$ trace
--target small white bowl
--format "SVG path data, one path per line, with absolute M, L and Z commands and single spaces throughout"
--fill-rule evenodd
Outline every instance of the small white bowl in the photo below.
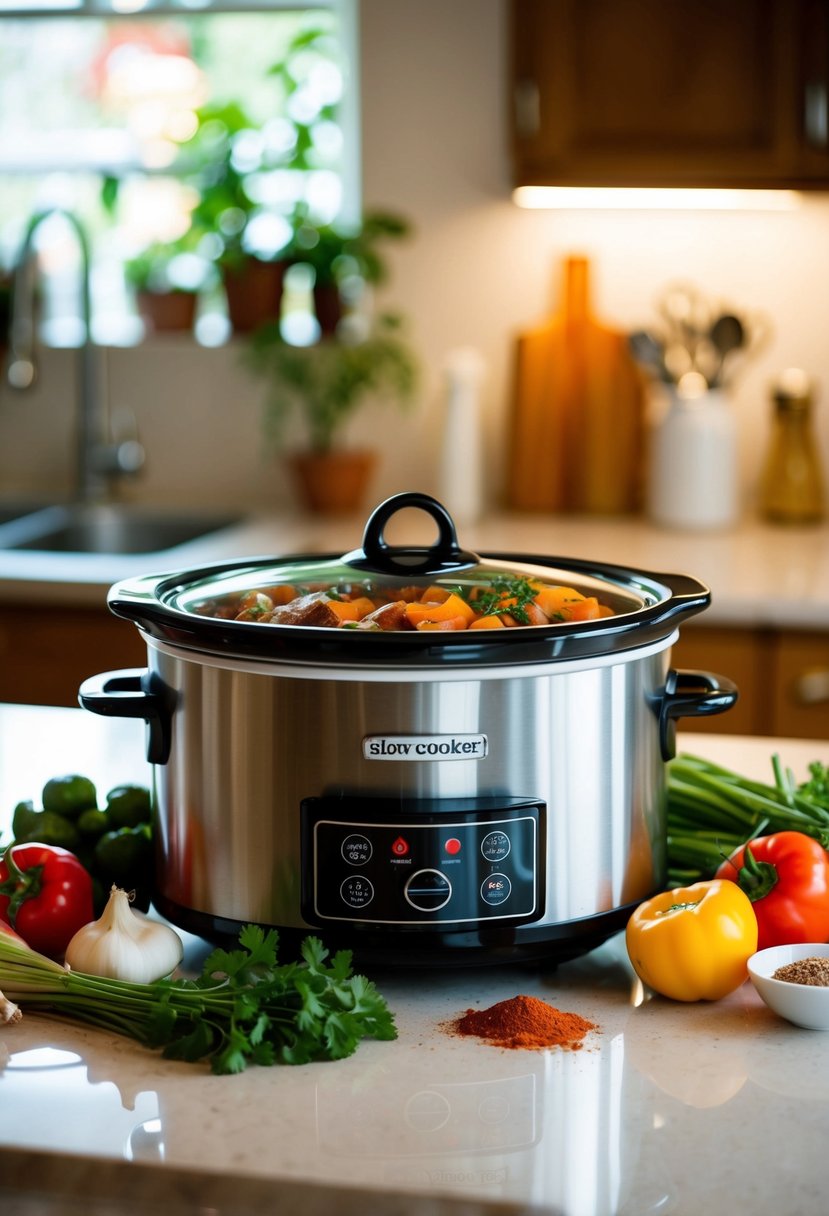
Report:
M 756 953 L 748 960 L 748 970 L 752 983 L 763 1000 L 776 1014 L 801 1027 L 820 1030 L 829 1028 L 829 986 L 806 985 L 772 978 L 777 969 L 790 963 L 813 957 L 829 957 L 829 943 L 798 943 L 767 948 Z

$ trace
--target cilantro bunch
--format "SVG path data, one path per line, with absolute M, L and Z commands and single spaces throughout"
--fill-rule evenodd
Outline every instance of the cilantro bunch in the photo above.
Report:
M 165 1058 L 208 1062 L 216 1075 L 242 1072 L 248 1065 L 301 1064 L 316 1060 L 335 1060 L 350 1056 L 365 1037 L 388 1041 L 397 1037 L 393 1016 L 371 980 L 352 972 L 352 952 L 340 950 L 331 958 L 319 938 L 307 937 L 301 945 L 301 960 L 277 964 L 278 932 L 249 924 L 242 929 L 237 950 L 215 949 L 206 959 L 198 979 L 164 979 L 151 984 L 124 982 L 71 971 L 33 951 L 14 935 L 0 934 L 0 991 L 25 1009 L 41 1008 L 131 1037 L 151 1047 L 161 1048 Z

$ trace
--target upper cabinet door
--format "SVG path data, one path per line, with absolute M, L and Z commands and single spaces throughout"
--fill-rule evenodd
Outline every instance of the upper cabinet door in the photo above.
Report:
M 513 184 L 697 187 L 829 188 L 829 0 L 511 0 Z

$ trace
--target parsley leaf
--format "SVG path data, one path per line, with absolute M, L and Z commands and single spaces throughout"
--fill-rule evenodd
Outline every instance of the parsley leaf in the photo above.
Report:
M 825 765 L 818 761 L 813 761 L 808 766 L 810 779 L 799 786 L 799 793 L 812 798 L 819 804 L 829 809 L 829 766 Z
M 147 1046 L 161 1048 L 165 1057 L 185 1061 L 207 1061 L 215 1074 L 234 1074 L 250 1065 L 299 1064 L 312 1061 L 340 1059 L 353 1053 L 364 1038 L 391 1040 L 397 1035 L 393 1016 L 380 993 L 365 976 L 352 974 L 352 952 L 339 950 L 329 962 L 329 952 L 318 938 L 309 935 L 302 944 L 300 960 L 278 964 L 278 932 L 247 924 L 240 932 L 237 949 L 213 949 L 196 979 L 164 979 L 147 985 L 66 971 L 27 949 L 23 960 L 27 969 L 41 967 L 37 985 L 28 984 L 20 999 L 31 1007 L 49 1008 L 53 1012 L 133 1037 Z M 0 937 L 0 983 L 7 994 L 15 991 L 19 950 Z

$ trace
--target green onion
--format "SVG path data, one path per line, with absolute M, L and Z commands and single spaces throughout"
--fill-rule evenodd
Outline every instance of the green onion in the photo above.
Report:
M 734 771 L 692 755 L 682 754 L 669 762 L 667 786 L 668 876 L 672 885 L 711 877 L 721 862 L 737 848 L 761 833 L 796 830 L 818 839 L 825 847 L 829 847 L 829 769 L 818 761 L 809 765 L 810 780 L 798 786 L 790 769 L 785 771 L 777 754 L 771 757 L 774 785 L 745 778 Z

